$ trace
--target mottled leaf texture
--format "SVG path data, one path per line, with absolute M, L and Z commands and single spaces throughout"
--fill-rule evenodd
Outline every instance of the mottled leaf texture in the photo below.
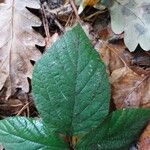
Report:
M 110 10 L 111 18 L 111 23 L 113 31 L 118 34 L 122 33 L 124 30 L 124 40 L 126 45 L 129 49 L 130 51 L 134 51 L 139 43 L 144 50 L 148 51 L 149 49 L 150 51 L 150 1 L 148 0 L 114 0 L 108 3 L 108 1 L 105 1 L 103 0 L 103 4 L 107 4 Z
M 30 62 L 30 60 L 32 60 L 36 61 L 39 57 L 41 55 L 39 51 L 35 46 L 35 44 L 42 45 L 40 46 L 44 45 L 44 40 L 42 36 L 34 31 L 31 26 L 39 26 L 41 23 L 38 17 L 35 16 L 26 9 L 26 6 L 37 9 L 40 8 L 39 1 L 40 0 L 5 0 L 4 3 L 0 3 L 0 38 L 0 78 L 0 91 L 2 88 L 6 89 L 6 99 L 11 95 L 13 95 L 18 88 L 23 90 L 24 92 L 28 92 L 29 88 L 28 84 L 27 77 L 31 78 L 32 66 Z
M 132 143 L 133 142 L 137 139 L 141 131 L 141 130 L 145 124 L 146 121 L 150 120 L 150 109 L 125 109 L 121 110 L 118 110 L 109 115 L 107 119 L 95 129 L 90 132 L 84 137 L 80 141 L 77 145 L 76 150 L 128 150 Z
M 50 127 L 64 134 L 74 135 L 84 133 L 89 131 L 93 127 L 97 126 L 104 118 L 108 113 L 110 96 L 110 90 L 107 76 L 104 65 L 99 55 L 92 46 L 90 42 L 80 25 L 77 25 L 70 31 L 64 34 L 45 54 L 37 63 L 33 72 L 33 78 L 32 82 L 33 88 L 33 93 L 38 110 L 43 118 L 45 123 Z
M 38 120 L 28 119 L 24 117 L 16 117 L 12 118 L 8 118 L 4 120 L 0 121 L 0 143 L 2 143 L 6 150 L 67 150 L 66 145 L 59 139 L 47 132 L 42 123 L 41 120 Z

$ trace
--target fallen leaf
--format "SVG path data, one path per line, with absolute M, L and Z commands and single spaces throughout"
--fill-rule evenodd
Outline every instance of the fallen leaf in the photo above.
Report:
M 141 150 L 150 150 L 150 122 L 142 134 L 139 141 L 138 145 L 138 149 Z
M 150 10 L 149 12 L 150 6 L 150 1 L 144 0 L 140 0 L 136 1 L 132 0 L 113 0 L 111 4 L 110 1 L 106 0 L 103 0 L 102 3 L 108 7 L 110 11 L 111 19 L 112 30 L 117 34 L 119 34 L 123 32 L 124 30 L 124 41 L 126 45 L 130 51 L 134 51 L 138 45 L 138 44 L 146 51 L 150 50 L 150 21 L 149 23 L 150 17 Z
M 117 108 L 136 107 L 150 107 L 150 80 L 149 76 L 141 76 L 132 71 L 130 68 L 126 67 L 122 67 L 113 71 L 110 77 L 110 81 L 112 85 L 112 97 Z
M 114 45 L 106 43 L 102 44 L 102 46 L 99 50 L 103 60 L 104 60 L 106 66 L 109 73 L 110 75 L 114 70 L 124 67 L 125 65 L 129 66 L 131 58 L 131 54 L 127 51 L 126 52 L 125 47 L 123 43 L 121 42 L 119 43 L 118 43 Z
M 31 65 L 30 60 L 34 60 L 35 61 L 39 58 L 41 54 L 39 50 L 35 47 L 35 44 L 42 46 L 44 46 L 44 38 L 33 30 L 32 26 L 40 26 L 41 22 L 39 18 L 34 15 L 27 10 L 26 7 L 34 8 L 36 9 L 40 8 L 39 1 L 37 0 L 5 0 L 4 3 L 0 4 L 0 37 L 1 35 L 0 44 L 0 77 L 1 75 L 0 82 L 0 90 L 4 89 L 5 87 L 6 91 L 6 96 L 5 98 L 7 99 L 16 92 L 16 89 L 20 89 L 24 91 L 24 92 L 28 92 L 29 91 L 29 87 L 27 78 L 31 78 L 31 74 L 33 66 Z
M 148 71 L 140 70 L 140 72 L 139 73 L 139 68 L 140 67 L 136 66 L 133 67 L 131 61 L 132 63 L 133 58 L 132 54 L 128 51 L 126 50 L 124 45 L 121 41 L 116 44 L 112 44 L 104 43 L 103 46 L 99 50 L 102 57 L 107 67 L 107 71 L 109 74 L 110 81 L 112 88 L 112 98 L 114 103 L 117 108 L 136 107 L 150 107 L 150 80 L 149 76 Z

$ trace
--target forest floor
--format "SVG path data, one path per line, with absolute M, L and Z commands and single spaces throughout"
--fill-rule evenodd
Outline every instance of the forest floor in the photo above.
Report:
M 124 33 L 118 35 L 114 34 L 111 28 L 111 22 L 110 15 L 107 9 L 97 9 L 91 6 L 86 7 L 80 15 L 78 15 L 78 7 L 72 1 L 52 0 L 41 0 L 41 10 L 39 10 L 28 8 L 28 10 L 40 18 L 43 24 L 39 27 L 33 27 L 35 31 L 39 33 L 44 37 L 45 41 L 45 45 L 36 46 L 42 53 L 55 41 L 67 30 L 78 22 L 81 24 L 87 35 L 91 41 L 96 50 L 98 51 L 106 66 L 111 86 L 111 102 L 110 109 L 111 111 L 120 108 L 137 107 L 150 108 L 150 51 L 144 51 L 139 45 L 134 52 L 130 52 L 127 48 L 124 43 Z M 26 82 L 29 82 L 23 84 L 25 90 L 21 87 L 13 87 L 16 89 L 9 95 L 9 81 L 0 84 L 1 89 L 0 94 L 0 115 L 1 119 L 11 116 L 20 115 L 24 116 L 37 117 L 38 113 L 34 105 L 32 96 L 31 91 L 31 79 L 32 78 L 28 77 Z M 150 149 L 150 124 L 144 129 L 137 145 L 138 145 L 139 150 L 146 150 Z M 36 60 L 31 60 L 33 66 Z M 1 74 L 1 75 L 3 79 L 3 74 Z M 18 78 L 23 75 L 21 74 Z

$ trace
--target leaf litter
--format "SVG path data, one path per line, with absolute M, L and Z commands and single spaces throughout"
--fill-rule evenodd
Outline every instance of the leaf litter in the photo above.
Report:
M 4 112 L 7 110 L 12 109 L 11 106 L 16 106 L 13 112 L 4 115 L 9 116 L 7 115 L 17 114 L 22 107 L 27 104 L 28 101 L 32 103 L 32 97 L 30 94 L 29 88 L 30 84 L 27 79 L 31 78 L 31 74 L 33 66 L 30 64 L 30 60 L 36 61 L 42 55 L 36 47 L 35 49 L 35 44 L 42 46 L 44 46 L 44 40 L 41 35 L 33 30 L 31 26 L 40 26 L 41 24 L 40 19 L 28 11 L 25 7 L 27 6 L 32 8 L 39 9 L 40 7 L 39 3 L 34 1 L 24 1 L 15 0 L 15 4 L 16 8 L 15 12 L 15 16 L 13 19 L 10 11 L 9 14 L 7 8 L 11 9 L 12 4 L 12 0 L 6 0 L 5 3 L 0 3 L 0 11 L 2 18 L 1 18 L 4 22 L 0 21 L 0 27 L 4 29 L 0 33 L 4 37 L 0 44 L 0 48 L 2 59 L 0 56 L 1 64 L 2 64 L 0 84 L 1 90 L 0 96 L 2 101 L 3 106 L 0 106 L 0 110 Z M 141 64 L 141 58 L 137 58 L 135 54 L 130 52 L 126 47 L 123 42 L 122 35 L 116 35 L 111 31 L 110 26 L 110 22 L 109 17 L 106 19 L 102 18 L 104 17 L 107 11 L 105 11 L 99 15 L 94 15 L 88 19 L 88 23 L 84 20 L 85 29 L 93 44 L 97 46 L 97 48 L 107 67 L 107 71 L 109 75 L 110 81 L 112 88 L 112 100 L 116 108 L 137 107 L 146 107 L 150 108 L 150 90 L 149 65 L 150 55 L 143 52 L 144 53 L 142 65 Z M 68 25 L 74 25 L 76 18 L 72 11 L 68 17 L 64 14 L 58 17 L 61 25 L 66 29 L 68 28 Z M 142 135 L 138 144 L 140 150 L 146 150 L 149 137 L 149 126 Z M 95 12 L 98 14 L 96 9 L 90 7 L 81 14 L 81 20 L 90 14 Z M 57 30 L 55 30 L 56 38 L 57 38 L 61 31 L 56 23 L 53 24 L 49 23 L 50 29 L 50 33 L 52 31 L 52 27 L 57 26 Z M 19 98 L 21 101 L 21 103 L 15 95 L 18 90 L 22 92 L 21 93 Z M 17 23 L 13 27 L 7 23 L 12 20 Z M 11 32 L 15 30 L 15 37 L 11 38 Z M 6 44 L 5 44 L 8 37 L 12 39 Z M 26 21 L 26 14 L 30 19 L 30 21 Z M 53 42 L 53 36 L 51 36 L 51 45 Z M 110 41 L 111 38 L 114 40 L 110 45 Z M 7 109 L 3 107 L 4 105 L 9 106 Z M 61 6 L 65 3 L 61 2 Z M 64 2 L 69 3 L 69 0 Z M 102 27 L 101 24 L 106 24 Z M 13 43 L 11 48 L 10 43 Z M 50 17 L 49 22 L 52 20 Z M 3 15 L 4 13 L 9 15 Z M 96 29 L 99 29 L 98 33 Z M 28 45 L 29 49 L 26 49 Z M 63 19 L 63 15 L 65 16 Z M 20 16 L 20 20 L 18 19 Z M 30 36 L 32 33 L 32 37 Z M 6 101 L 8 98 L 8 102 Z
M 0 29 L 1 27 L 0 34 L 1 37 L 0 42 L 0 53 L 1 51 L 0 60 L 0 64 L 1 68 L 0 73 L 1 78 L 0 79 L 0 88 L 1 90 L 5 88 L 6 90 L 5 89 L 6 94 L 5 95 L 7 100 L 11 95 L 14 95 L 18 88 L 19 89 L 20 89 L 26 93 L 29 92 L 29 84 L 27 78 L 31 78 L 32 69 L 33 67 L 29 60 L 37 61 L 41 55 L 40 51 L 35 47 L 35 43 L 36 44 L 40 46 L 44 46 L 44 38 L 39 34 L 33 30 L 32 26 L 40 26 L 41 22 L 39 18 L 34 15 L 27 10 L 26 7 L 33 7 L 37 9 L 40 8 L 38 1 L 31 1 L 27 0 L 23 1 L 18 0 L 12 1 L 14 0 L 6 0 L 5 3 L 0 4 Z

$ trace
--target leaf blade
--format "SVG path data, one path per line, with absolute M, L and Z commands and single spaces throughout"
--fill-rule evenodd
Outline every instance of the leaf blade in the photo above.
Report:
M 122 110 L 118 110 L 109 115 L 107 119 L 95 129 L 80 140 L 82 141 L 78 143 L 76 149 L 79 150 L 83 150 L 85 149 L 90 150 L 93 148 L 95 148 L 97 150 L 120 150 L 125 149 L 127 150 L 131 145 L 133 141 L 137 140 L 141 130 L 148 120 L 150 120 L 150 109 L 126 109 Z
M 7 150 L 28 150 L 26 149 L 33 150 L 59 150 L 64 149 L 62 150 L 67 150 L 66 145 L 61 140 L 50 133 L 46 132 L 46 130 L 41 121 L 42 120 L 36 120 L 29 118 L 30 119 L 23 117 L 11 117 L 0 121 L 0 141 L 4 146 Z
M 102 120 L 108 113 L 109 106 L 110 92 L 107 76 L 104 65 L 99 57 L 98 53 L 94 50 L 83 30 L 79 25 L 78 25 L 68 32 L 50 48 L 43 58 L 39 61 L 35 67 L 33 74 L 33 78 L 32 82 L 33 88 L 33 93 L 37 107 L 47 125 L 51 125 L 55 125 L 57 130 L 66 134 L 80 134 L 88 131 L 92 127 L 97 125 L 100 119 Z

